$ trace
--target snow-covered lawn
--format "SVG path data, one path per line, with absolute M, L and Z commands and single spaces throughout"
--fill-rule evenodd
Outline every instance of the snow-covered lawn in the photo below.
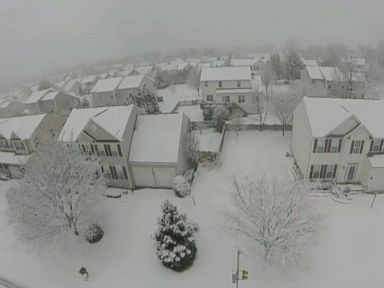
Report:
M 15 235 L 4 214 L 6 208 L 5 191 L 13 182 L 1 182 L 0 197 L 0 274 L 32 287 L 197 287 L 233 287 L 231 280 L 231 272 L 235 269 L 236 247 L 243 249 L 247 254 L 241 257 L 241 268 L 249 270 L 249 280 L 240 282 L 240 287 L 381 287 L 384 282 L 384 275 L 381 271 L 384 263 L 384 229 L 382 224 L 384 217 L 384 196 L 378 196 L 373 209 L 369 208 L 372 196 L 355 196 L 351 204 L 338 204 L 329 197 L 313 198 L 324 218 L 318 241 L 303 268 L 297 269 L 271 271 L 263 266 L 257 254 L 259 250 L 252 241 L 233 234 L 226 228 L 226 222 L 222 215 L 223 208 L 229 205 L 232 192 L 232 179 L 235 174 L 250 171 L 264 170 L 276 174 L 291 168 L 293 160 L 284 156 L 289 149 L 290 135 L 282 137 L 280 131 L 241 131 L 238 138 L 234 132 L 227 132 L 223 150 L 221 167 L 199 169 L 192 187 L 192 193 L 196 201 L 196 207 L 190 197 L 183 199 L 177 198 L 172 191 L 149 189 L 138 190 L 119 199 L 105 199 L 95 211 L 96 219 L 104 227 L 105 235 L 100 243 L 91 245 L 79 239 L 66 241 L 65 248 L 48 249 L 46 253 L 36 255 L 26 253 L 20 244 L 15 241 Z M 181 274 L 164 268 L 156 258 L 151 237 L 156 228 L 156 221 L 160 213 L 160 205 L 166 198 L 177 205 L 181 211 L 187 212 L 190 219 L 199 223 L 200 230 L 197 234 L 198 256 L 193 266 Z M 81 266 L 85 266 L 90 274 L 89 282 L 83 282 L 77 274 Z
M 184 106 L 179 106 L 176 111 L 177 112 L 186 114 L 190 119 L 190 121 L 195 122 L 205 121 L 204 120 L 203 115 L 203 111 L 200 107 L 200 105 L 188 105 Z
M 161 112 L 166 113 L 167 113 L 173 110 L 176 105 L 178 101 L 187 100 L 192 100 L 201 99 L 196 90 L 187 84 L 180 84 L 176 85 L 170 86 L 164 89 L 159 89 L 158 91 L 158 95 L 163 97 L 163 102 L 159 102 L 159 104 Z

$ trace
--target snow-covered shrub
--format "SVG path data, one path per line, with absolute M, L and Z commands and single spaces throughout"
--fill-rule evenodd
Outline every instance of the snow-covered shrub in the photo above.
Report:
M 187 179 L 183 176 L 181 175 L 179 175 L 174 178 L 174 179 L 172 187 L 177 197 L 183 198 L 191 194 L 191 186 Z
M 100 225 L 96 224 L 92 224 L 85 230 L 84 237 L 89 243 L 95 243 L 99 242 L 102 238 L 104 234 L 104 233 Z
M 188 221 L 186 214 L 180 214 L 176 206 L 167 201 L 165 201 L 162 206 L 162 216 L 158 221 L 158 231 L 155 233 L 154 238 L 156 242 L 156 254 L 164 266 L 173 270 L 180 272 L 185 270 L 193 264 L 197 253 L 197 249 L 194 237 L 194 233 L 199 230 L 197 225 Z

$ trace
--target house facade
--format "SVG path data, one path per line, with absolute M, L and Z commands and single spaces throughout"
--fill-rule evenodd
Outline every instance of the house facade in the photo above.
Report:
M 93 88 L 91 92 L 93 102 L 93 106 L 96 107 L 110 106 L 117 105 L 117 90 L 120 84 L 123 80 L 123 77 L 116 77 L 112 78 L 104 79 L 99 79 Z
M 153 80 L 146 74 L 139 74 L 126 77 L 120 83 L 116 93 L 116 101 L 117 105 L 125 105 L 129 103 L 130 96 L 132 93 L 136 93 L 139 89 L 147 89 L 152 92 L 157 97 L 157 89 Z
M 362 185 L 367 192 L 384 192 L 384 119 L 383 115 L 384 101 L 380 100 L 369 100 L 314 98 L 304 97 L 302 101 L 295 109 L 291 144 L 291 149 L 297 165 L 305 178 L 314 181 L 329 181 L 339 183 L 357 183 Z
M 251 75 L 250 67 L 216 67 L 214 68 L 203 68 L 202 71 L 200 81 L 200 89 L 202 97 L 202 101 L 205 102 L 219 105 L 232 103 L 237 105 L 248 113 L 256 113 L 255 93 L 255 89 Z
M 5 100 L 1 102 L 0 103 L 0 117 L 9 117 L 20 116 L 24 113 L 26 106 L 25 104 L 15 100 Z
M 56 137 L 63 126 L 66 118 L 53 114 L 38 114 L 40 115 L 35 115 L 7 118 L 0 119 L 0 173 L 5 176 L 13 178 L 17 178 L 21 176 L 21 168 L 29 159 L 36 148 L 36 142 L 39 137 Z

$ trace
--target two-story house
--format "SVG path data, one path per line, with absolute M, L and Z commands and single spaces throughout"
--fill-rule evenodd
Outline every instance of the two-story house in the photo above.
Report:
M 94 107 L 110 106 L 117 105 L 117 90 L 120 84 L 123 80 L 123 77 L 112 77 L 114 78 L 103 79 L 99 79 L 93 88 L 91 92 Z
M 185 154 L 180 152 L 181 157 L 172 157 L 179 155 L 179 151 L 184 151 L 186 145 L 181 136 L 187 133 L 188 123 L 186 116 L 181 117 L 177 114 L 173 114 L 177 116 L 167 116 L 171 114 L 141 115 L 139 108 L 133 105 L 121 106 L 102 107 L 72 110 L 59 136 L 57 141 L 75 145 L 86 159 L 90 157 L 97 157 L 100 165 L 100 171 L 108 181 L 107 186 L 131 189 L 138 187 L 165 187 L 170 188 L 174 177 L 185 172 Z M 170 133 L 177 136 L 171 137 Z
M 22 175 L 20 168 L 28 161 L 31 155 L 35 150 L 38 137 L 56 137 L 65 122 L 65 118 L 54 114 L 38 114 L 40 115 L 35 115 L 7 118 L 0 119 L 0 173 L 8 177 L 16 178 Z
M 369 192 L 384 191 L 384 112 L 384 100 L 366 100 L 326 98 L 312 98 L 304 97 L 295 109 L 291 145 L 291 149 L 299 169 L 306 178 L 311 180 L 330 181 L 338 183 L 359 183 Z
M 245 58 L 241 59 L 230 59 L 230 66 L 237 67 L 249 67 L 251 71 L 251 75 L 255 76 L 254 75 L 261 72 L 266 63 L 258 59 L 252 58 L 246 59 L 248 58 Z
M 204 68 L 202 69 L 200 81 L 200 89 L 203 102 L 206 102 L 220 105 L 233 103 L 237 105 L 247 113 L 255 113 L 257 112 L 255 92 L 250 67 L 246 67 L 226 67 Z
M 126 77 L 122 80 L 117 89 L 116 98 L 116 105 L 125 105 L 129 103 L 130 96 L 132 93 L 136 93 L 139 89 L 143 89 L 143 88 L 147 89 L 153 93 L 157 97 L 157 89 L 153 80 L 146 74 L 139 74 Z

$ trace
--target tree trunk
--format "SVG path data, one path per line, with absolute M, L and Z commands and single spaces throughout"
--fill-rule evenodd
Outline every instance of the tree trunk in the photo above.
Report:
M 282 136 L 285 136 L 285 123 L 283 120 L 282 125 Z

